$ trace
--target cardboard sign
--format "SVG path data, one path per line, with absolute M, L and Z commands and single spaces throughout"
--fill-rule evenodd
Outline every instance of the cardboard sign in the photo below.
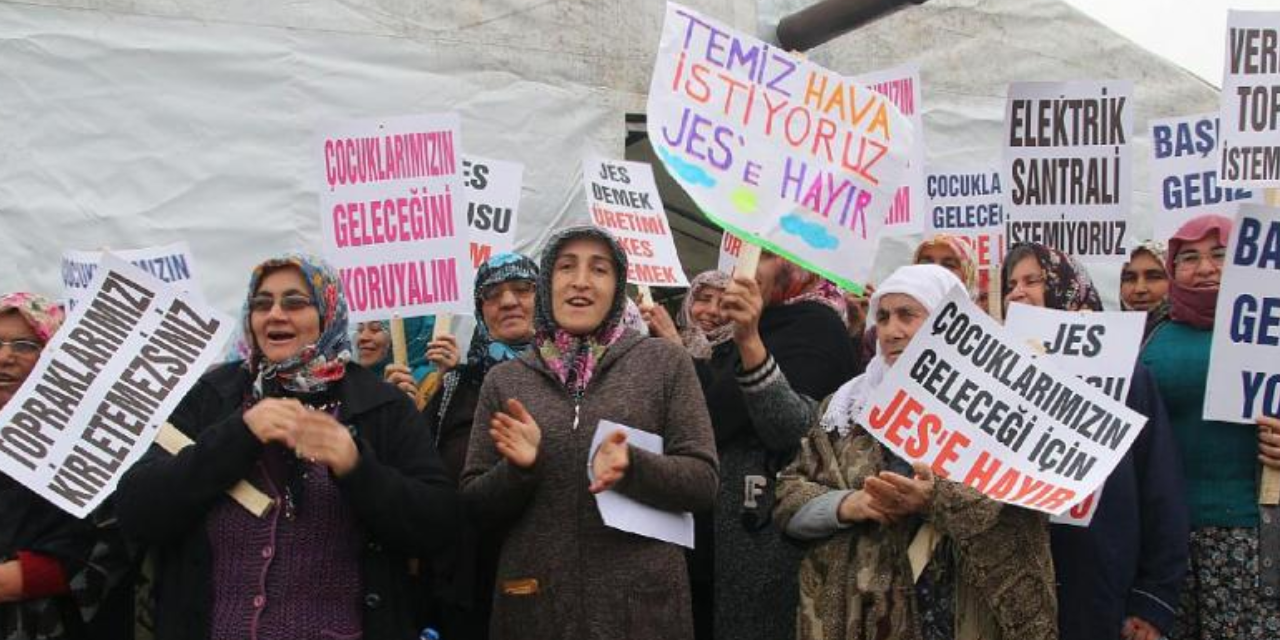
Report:
M 1238 423 L 1253 423 L 1259 415 L 1280 416 L 1280 308 L 1280 209 L 1247 204 L 1240 207 L 1229 244 L 1216 308 L 1203 418 Z
M 1280 187 L 1280 12 L 1229 11 L 1226 44 L 1225 67 L 1220 100 L 1220 146 L 1218 173 L 1221 183 L 1228 186 Z
M 919 233 L 925 228 L 925 203 L 922 194 L 924 190 L 926 150 L 924 136 L 922 89 L 919 66 L 915 62 L 897 67 L 857 76 L 853 79 L 886 96 L 912 124 L 914 134 L 907 167 L 903 176 L 901 186 L 897 189 L 881 230 L 881 236 L 898 236 Z
M 178 242 L 167 245 L 134 250 L 112 251 L 115 256 L 130 263 L 164 282 L 178 285 L 181 290 L 198 293 L 195 283 L 195 262 L 187 242 Z M 88 251 L 68 250 L 63 252 L 61 267 L 64 294 L 69 310 L 73 310 L 86 296 L 103 256 L 102 251 Z
M 1075 375 L 1117 401 L 1125 402 L 1142 341 L 1146 314 L 1135 312 L 1069 312 L 1014 303 L 1009 308 L 1004 328 L 1062 371 Z M 1089 527 L 1101 495 L 1100 488 L 1096 494 L 1062 515 L 1051 518 L 1052 523 Z
M 1192 218 L 1207 213 L 1234 216 L 1239 204 L 1246 202 L 1261 202 L 1260 195 L 1247 189 L 1223 187 L 1218 180 L 1218 115 L 1215 113 L 1151 120 L 1153 155 L 1151 166 L 1151 186 L 1157 202 L 1153 227 L 1153 237 L 1162 240 L 1171 237 L 1181 225 Z
M 474 270 L 494 255 L 514 251 L 523 173 L 523 164 L 466 155 L 463 160 L 463 176 L 467 201 L 467 216 L 469 232 L 471 264 Z
M 688 282 L 676 251 L 671 229 L 649 164 L 605 159 L 593 156 L 583 160 L 583 176 L 591 219 L 596 226 L 609 231 L 616 238 L 628 257 L 628 282 L 637 285 L 669 287 L 688 287 Z
M 1036 359 L 1027 347 L 973 304 L 962 287 L 956 287 L 928 318 L 862 410 L 857 422 L 899 457 L 928 464 L 938 476 L 968 485 L 996 500 L 1056 515 L 1068 510 L 1101 486 L 1144 426 L 1146 418 L 1043 359 Z
M 326 256 L 339 271 L 353 322 L 387 319 L 396 313 L 406 317 L 470 311 L 474 272 L 471 266 L 460 150 L 459 119 L 456 113 L 345 122 L 322 131 L 317 144 L 322 156 L 320 197 L 322 244 Z
M 82 519 L 114 490 L 120 478 L 148 449 L 161 425 L 208 367 L 216 361 L 236 322 L 214 309 L 186 298 L 180 291 L 112 255 L 104 256 L 86 296 L 46 347 L 25 383 L 0 413 L 0 470 L 53 504 Z
M 909 121 L 885 95 L 680 5 L 669 2 L 648 97 L 647 110 L 650 142 L 670 173 L 714 223 L 742 239 L 783 256 L 854 291 L 870 277 L 879 232 L 902 182 L 916 136 Z
M 1086 261 L 1104 261 L 1121 266 L 1128 258 L 1125 235 L 1131 203 L 1131 155 L 1132 109 L 1128 109 L 1133 83 L 1124 81 L 1010 84 L 1006 111 L 1003 177 L 1007 194 L 1008 243 L 1033 242 L 1049 246 Z
M 730 233 L 725 232 L 720 243 L 717 266 L 717 270 L 726 274 L 732 275 L 738 260 L 739 255 L 743 245 L 743 241 Z

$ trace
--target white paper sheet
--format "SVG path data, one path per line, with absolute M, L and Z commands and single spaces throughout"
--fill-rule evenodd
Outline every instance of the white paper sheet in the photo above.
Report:
M 597 504 L 605 524 L 613 528 L 691 548 L 694 548 L 694 522 L 692 514 L 688 512 L 673 513 L 646 505 L 612 490 L 596 494 Z M 605 420 L 601 420 L 597 426 L 590 450 L 593 454 L 588 458 L 587 467 L 588 477 L 594 481 L 591 462 L 598 448 L 607 436 L 619 430 L 626 432 L 629 443 L 641 449 L 659 454 L 663 454 L 663 438 L 657 435 Z

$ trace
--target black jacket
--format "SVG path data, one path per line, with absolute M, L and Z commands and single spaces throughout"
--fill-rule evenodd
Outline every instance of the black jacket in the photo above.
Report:
M 171 416 L 171 422 L 196 442 L 174 457 L 155 447 L 123 477 L 117 496 L 120 522 L 128 537 L 152 546 L 156 553 L 156 639 L 185 640 L 209 637 L 212 595 L 211 546 L 206 534 L 206 517 L 214 503 L 228 499 L 223 492 L 249 473 L 264 448 L 242 420 L 242 405 L 251 381 L 247 371 L 237 362 L 213 369 L 200 380 Z M 428 435 L 421 416 L 407 397 L 360 366 L 350 365 L 335 392 L 342 403 L 338 420 L 356 428 L 360 459 L 355 469 L 337 482 L 356 514 L 366 542 L 361 561 L 364 602 L 363 637 L 369 640 L 417 639 L 408 558 L 429 556 L 441 546 L 458 521 L 456 497 Z

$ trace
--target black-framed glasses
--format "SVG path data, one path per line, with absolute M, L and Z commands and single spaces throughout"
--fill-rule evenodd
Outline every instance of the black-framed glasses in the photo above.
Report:
M 1174 258 L 1175 268 L 1180 269 L 1196 268 L 1206 257 L 1198 251 L 1192 250 L 1178 252 Z M 1227 251 L 1226 247 L 1218 247 L 1211 250 L 1207 257 L 1216 266 L 1221 267 L 1225 262 Z
M 0 339 L 0 350 L 7 346 L 15 353 L 21 355 L 33 355 L 38 353 L 43 349 L 43 344 L 35 340 L 21 338 L 11 340 L 6 340 Z
M 249 307 L 252 312 L 266 313 L 271 311 L 278 301 L 281 309 L 287 312 L 300 311 L 315 304 L 308 295 L 289 293 L 278 298 L 265 294 L 258 294 L 249 299 Z
M 518 297 L 523 297 L 531 295 L 534 293 L 536 286 L 533 281 L 523 280 L 515 280 L 511 281 L 493 284 L 482 288 L 480 293 L 483 301 L 490 302 L 500 299 L 503 293 L 509 291 Z

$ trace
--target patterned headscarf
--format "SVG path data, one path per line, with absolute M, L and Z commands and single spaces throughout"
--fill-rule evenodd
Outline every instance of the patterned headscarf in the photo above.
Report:
M 920 264 L 921 255 L 926 249 L 936 245 L 943 245 L 953 252 L 959 261 L 962 274 L 961 280 L 971 298 L 976 300 L 978 294 L 977 261 L 974 256 L 971 245 L 961 237 L 949 234 L 939 233 L 923 241 L 916 249 L 912 259 L 912 264 Z
M 607 349 L 624 334 L 622 321 L 626 300 L 627 256 L 610 233 L 591 226 L 580 226 L 564 230 L 551 238 L 542 255 L 536 302 L 535 325 L 537 329 L 535 342 L 539 356 L 574 397 L 581 397 L 590 381 L 595 368 Z M 576 336 L 560 328 L 553 315 L 552 284 L 555 262 L 563 246 L 572 240 L 591 239 L 604 242 L 612 254 L 616 276 L 614 297 L 602 323 L 586 336 Z
M 1012 290 L 1011 275 L 1015 266 L 1027 256 L 1034 256 L 1044 272 L 1045 282 L 1045 307 L 1052 309 L 1071 311 L 1088 310 L 1103 311 L 1100 297 L 1087 271 L 1076 259 L 1058 250 L 1035 243 L 1018 243 L 1011 247 L 1002 266 L 1002 298 L 1007 299 Z
M 1190 325 L 1198 329 L 1207 330 L 1213 327 L 1219 289 L 1199 290 L 1182 287 L 1173 276 L 1170 285 L 1171 317 L 1175 321 Z M 1174 258 L 1184 245 L 1201 240 L 1211 234 L 1216 234 L 1219 240 L 1224 246 L 1228 245 L 1233 223 L 1231 219 L 1224 216 L 1210 214 L 1199 216 L 1188 221 L 1179 228 L 1169 241 L 1165 263 L 1166 269 L 1171 276 L 1175 274 Z
M 714 348 L 732 338 L 734 327 L 731 322 L 726 322 L 708 332 L 702 330 L 693 316 L 693 303 L 700 291 L 706 288 L 725 290 L 731 281 L 730 275 L 713 270 L 701 273 L 691 281 L 689 290 L 683 301 L 677 320 L 677 324 L 683 344 L 692 357 L 696 359 L 709 359 Z
M 320 258 L 302 254 L 287 254 L 280 257 L 268 259 L 257 266 L 252 273 L 243 310 L 243 331 L 250 346 L 250 356 L 245 363 L 254 378 L 254 400 L 269 396 L 275 384 L 290 392 L 307 394 L 322 392 L 345 375 L 345 364 L 352 359 L 352 348 L 348 325 L 348 308 L 337 272 Z M 252 332 L 249 303 L 266 275 L 282 268 L 295 268 L 301 273 L 319 314 L 321 335 L 315 344 L 305 346 L 300 352 L 281 362 L 270 362 L 263 355 Z
M 65 320 L 65 311 L 61 305 L 41 295 L 27 292 L 15 292 L 0 295 L 0 313 L 16 311 L 31 328 L 42 343 L 47 343 L 57 331 Z
M 1137 244 L 1130 250 L 1128 260 L 1123 267 L 1127 267 L 1140 253 L 1146 253 L 1152 256 L 1162 269 L 1166 269 L 1166 278 L 1171 275 L 1167 270 L 1166 266 L 1167 258 L 1167 249 L 1164 242 L 1153 240 L 1147 240 Z M 1121 306 L 1122 310 L 1132 310 L 1121 296 Z
M 847 323 L 847 305 L 842 294 L 835 284 L 801 267 L 781 256 L 776 256 L 780 263 L 769 300 L 764 301 L 765 306 L 797 304 L 803 302 L 817 302 L 832 308 L 838 315 L 843 323 Z

